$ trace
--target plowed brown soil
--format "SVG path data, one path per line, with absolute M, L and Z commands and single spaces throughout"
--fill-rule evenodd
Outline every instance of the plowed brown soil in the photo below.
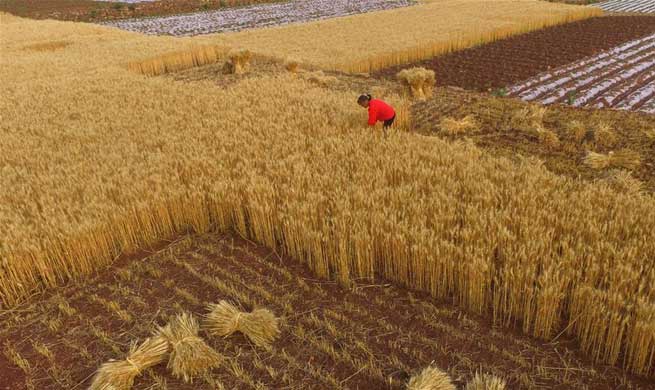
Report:
M 610 16 L 590 19 L 544 29 L 476 47 L 448 54 L 409 65 L 387 69 L 375 75 L 393 78 L 400 69 L 415 66 L 420 66 L 435 70 L 437 77 L 437 84 L 441 86 L 455 86 L 476 91 L 490 91 L 507 86 L 534 76 L 553 67 L 561 66 L 655 32 L 655 16 Z
M 459 388 L 479 370 L 507 378 L 510 389 L 546 388 L 553 389 L 614 389 L 622 383 L 622 388 L 647 389 L 647 382 L 610 367 L 594 366 L 573 352 L 575 346 L 563 335 L 548 343 L 536 341 L 513 332 L 497 329 L 483 319 L 465 314 L 447 303 L 434 301 L 424 295 L 392 286 L 382 281 L 364 281 L 347 289 L 330 282 L 317 280 L 299 263 L 233 235 L 209 234 L 184 238 L 147 256 L 120 260 L 94 278 L 50 293 L 35 304 L 0 313 L 0 357 L 1 389 L 86 389 L 95 369 L 106 360 L 122 358 L 131 341 L 147 337 L 157 324 L 163 325 L 171 315 L 187 310 L 199 317 L 205 313 L 205 304 L 227 298 L 245 308 L 266 307 L 282 318 L 282 333 L 269 352 L 255 348 L 241 334 L 224 339 L 201 334 L 213 347 L 227 358 L 220 367 L 189 385 L 172 378 L 163 364 L 145 372 L 138 378 L 135 389 L 240 389 L 244 388 L 301 389 L 403 389 L 409 376 L 432 362 L 450 374 Z M 22 370 L 15 365 L 16 355 L 28 362 Z

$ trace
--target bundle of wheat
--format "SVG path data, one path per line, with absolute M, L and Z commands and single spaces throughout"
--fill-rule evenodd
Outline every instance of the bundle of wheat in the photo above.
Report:
M 569 122 L 565 128 L 567 136 L 577 143 L 581 143 L 585 138 L 587 134 L 587 129 L 584 123 L 578 120 L 574 120 Z
M 221 336 L 226 337 L 236 332 L 240 332 L 246 336 L 256 345 L 262 347 L 269 347 L 272 342 L 277 338 L 280 333 L 278 324 L 278 320 L 273 313 L 266 309 L 256 309 L 249 313 L 240 311 L 237 307 L 226 301 L 221 301 L 217 304 L 210 304 L 208 307 L 209 313 L 206 318 L 204 326 L 210 333 Z
M 250 66 L 250 62 L 252 55 L 250 51 L 243 49 L 238 50 L 233 50 L 229 52 L 227 56 L 229 60 L 225 63 L 224 68 L 224 72 L 230 74 L 244 74 L 249 70 Z
M 513 114 L 510 120 L 510 126 L 514 129 L 538 136 L 541 131 L 545 129 L 543 123 L 544 118 L 548 110 L 546 107 L 539 105 L 528 105 L 519 110 L 516 110 Z
M 596 146 L 601 147 L 611 147 L 615 145 L 617 141 L 617 136 L 609 123 L 605 122 L 599 122 L 595 127 L 593 131 L 593 139 Z
M 593 169 L 603 169 L 609 167 L 610 163 L 610 156 L 612 152 L 608 155 L 603 154 L 594 152 L 588 152 L 587 156 L 584 159 L 584 164 L 588 166 Z
M 192 382 L 194 377 L 205 373 L 212 368 L 218 366 L 222 360 L 222 356 L 205 343 L 203 339 L 198 336 L 199 329 L 199 325 L 196 319 L 190 313 L 182 313 L 174 318 L 168 325 L 159 328 L 158 334 L 166 340 L 170 345 L 171 352 L 167 367 L 172 370 L 173 375 L 178 378 L 183 378 L 184 381 L 188 383 Z
M 627 169 L 633 170 L 639 167 L 641 163 L 641 159 L 640 154 L 636 152 L 628 149 L 623 149 L 609 154 L 611 154 L 611 165 L 615 167 L 619 167 Z
M 435 367 L 428 366 L 419 373 L 411 378 L 407 386 L 407 390 L 455 390 L 456 388 L 451 382 L 449 375 Z
M 334 84 L 338 81 L 336 77 L 327 75 L 322 71 L 318 71 L 310 72 L 305 74 L 304 78 L 309 82 L 317 85 L 321 87 L 328 87 Z
M 88 390 L 130 390 L 136 377 L 146 369 L 162 362 L 169 350 L 169 344 L 163 337 L 154 337 L 146 340 L 138 347 L 134 344 L 125 360 L 106 362 L 99 368 Z
M 540 143 L 544 144 L 547 148 L 551 149 L 555 149 L 560 146 L 560 142 L 559 138 L 556 133 L 552 131 L 547 129 L 540 125 L 535 126 L 535 130 L 539 139 Z
M 300 63 L 297 59 L 293 58 L 288 58 L 284 61 L 284 65 L 285 69 L 291 73 L 296 73 L 299 71 L 299 67 Z
M 506 383 L 503 379 L 491 374 L 482 374 L 476 372 L 476 373 L 473 379 L 467 383 L 465 390 L 504 390 L 506 387 Z
M 627 149 L 623 149 L 616 152 L 609 152 L 607 155 L 594 152 L 588 152 L 588 153 L 584 160 L 585 164 L 594 169 L 602 169 L 610 167 L 619 167 L 627 169 L 636 169 L 641 163 L 641 158 L 639 153 Z
M 618 169 L 610 171 L 604 179 L 605 182 L 616 191 L 631 194 L 637 194 L 642 192 L 643 188 L 643 182 L 636 178 L 632 176 L 631 172 Z
M 463 118 L 459 120 L 457 120 L 451 117 L 447 117 L 443 118 L 440 122 L 440 128 L 442 132 L 452 135 L 464 133 L 471 131 L 475 131 L 479 129 L 479 123 L 473 115 L 468 115 Z
M 403 83 L 409 87 L 412 96 L 420 100 L 424 100 L 432 96 L 434 86 L 436 82 L 435 73 L 433 70 L 428 70 L 422 67 L 416 67 L 408 69 L 403 69 L 397 74 L 397 78 Z

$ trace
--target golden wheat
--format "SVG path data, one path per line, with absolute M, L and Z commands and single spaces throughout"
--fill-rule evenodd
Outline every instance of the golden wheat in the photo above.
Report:
M 456 387 L 452 383 L 449 375 L 435 367 L 429 365 L 418 374 L 410 378 L 410 380 L 407 386 L 407 390 L 456 390 Z
M 165 356 L 169 350 L 169 345 L 167 341 L 160 337 L 154 337 L 146 340 L 140 345 L 133 344 L 125 360 L 113 361 L 106 362 L 100 367 L 95 375 L 91 384 L 88 390 L 105 390 L 109 389 L 122 390 L 129 390 L 132 388 L 135 378 L 146 369 L 156 365 L 164 361 Z
M 633 170 L 639 167 L 641 163 L 641 158 L 639 153 L 627 149 L 623 149 L 615 152 L 610 152 L 607 154 L 603 154 L 589 151 L 583 162 L 588 166 L 594 169 L 602 169 L 610 167 L 618 167 Z
M 176 378 L 182 378 L 186 383 L 191 383 L 195 377 L 205 374 L 212 368 L 218 366 L 224 358 L 209 346 L 198 335 L 199 329 L 199 325 L 196 319 L 190 313 L 182 313 L 174 318 L 164 327 L 160 327 L 157 332 L 159 337 L 163 338 L 170 346 L 170 357 L 168 363 L 168 367 Z
M 519 2 L 508 0 L 487 1 L 483 0 L 442 0 L 438 1 L 425 1 L 415 6 L 313 22 L 246 31 L 230 34 L 217 34 L 204 37 L 203 41 L 220 43 L 229 46 L 244 46 L 258 53 L 281 59 L 291 55 L 297 56 L 304 62 L 323 69 L 351 72 L 369 72 L 391 66 L 411 63 L 441 54 L 545 27 L 601 15 L 600 9 L 589 7 L 578 7 L 532 0 L 523 0 Z
M 476 118 L 472 115 L 467 115 L 467 116 L 459 120 L 450 117 L 446 117 L 440 120 L 440 125 L 441 131 L 447 134 L 453 135 L 465 133 L 473 131 L 479 130 L 480 126 Z
M 609 172 L 607 176 L 604 180 L 613 188 L 617 191 L 623 192 L 631 194 L 637 194 L 642 192 L 643 188 L 643 182 L 636 178 L 632 176 L 631 172 L 624 170 L 616 169 Z
M 424 100 L 432 96 L 436 80 L 434 71 L 419 67 L 415 67 L 413 68 L 401 70 L 397 75 L 398 80 L 408 86 L 410 90 L 411 96 L 420 100 Z
M 569 122 L 565 128 L 568 137 L 569 137 L 576 143 L 581 143 L 585 138 L 587 134 L 587 129 L 585 125 L 582 121 L 576 120 L 572 120 L 574 121 Z
M 615 132 L 612 128 L 610 124 L 606 122 L 598 122 L 592 132 L 594 142 L 596 146 L 605 148 L 612 147 L 616 144 L 617 140 L 617 136 Z
M 623 194 L 602 183 L 587 184 L 554 175 L 532 160 L 512 161 L 487 155 L 470 145 L 399 132 L 389 143 L 360 128 L 366 114 L 354 102 L 352 92 L 329 91 L 288 73 L 243 80 L 227 90 L 208 82 L 177 83 L 164 78 L 146 77 L 126 70 L 125 63 L 158 56 L 191 44 L 189 40 L 139 36 L 89 25 L 18 20 L 0 25 L 4 55 L 0 57 L 0 83 L 3 87 L 0 154 L 0 299 L 5 308 L 41 288 L 94 272 L 120 254 L 187 231 L 232 230 L 305 263 L 317 275 L 336 279 L 346 284 L 355 279 L 383 278 L 457 302 L 463 309 L 491 316 L 497 325 L 517 326 L 528 334 L 549 339 L 566 330 L 593 360 L 622 365 L 636 372 L 652 376 L 655 352 L 653 295 L 655 275 L 644 268 L 644 260 L 655 257 L 655 241 L 644 239 L 655 230 L 655 202 L 652 197 Z M 29 52 L 23 47 L 49 39 L 71 41 L 64 52 Z M 625 154 L 619 163 L 634 162 L 636 156 Z
M 284 62 L 284 66 L 286 70 L 292 73 L 296 73 L 299 71 L 300 61 L 294 58 L 286 58 Z
M 502 379 L 494 375 L 488 374 L 483 374 L 476 372 L 474 378 L 467 382 L 465 390 L 505 390 L 506 386 L 506 382 Z
M 274 340 L 280 335 L 278 320 L 273 313 L 266 309 L 256 309 L 249 313 L 240 311 L 237 307 L 226 301 L 221 301 L 217 304 L 210 304 L 208 307 L 209 313 L 206 318 L 203 326 L 212 334 L 225 337 L 237 332 L 243 333 L 246 336 L 256 345 L 262 347 L 269 347 Z
M 225 64 L 224 68 L 224 72 L 230 74 L 243 74 L 249 71 L 250 67 L 250 61 L 252 57 L 252 53 L 247 50 L 242 49 L 238 50 L 232 50 L 227 53 L 228 60 Z

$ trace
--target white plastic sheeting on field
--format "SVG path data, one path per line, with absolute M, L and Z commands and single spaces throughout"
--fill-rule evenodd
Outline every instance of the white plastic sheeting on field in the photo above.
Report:
M 562 67 L 550 70 L 509 88 L 509 95 L 521 98 L 526 101 L 536 101 L 544 104 L 567 103 L 579 107 L 587 106 L 601 108 L 612 108 L 645 112 L 655 114 L 655 33 L 646 37 L 626 43 L 609 50 Z
M 160 17 L 122 20 L 102 23 L 126 30 L 156 35 L 188 36 L 213 33 L 234 31 L 331 18 L 380 10 L 390 9 L 408 6 L 415 2 L 408 0 L 295 0 L 283 3 L 264 4 L 188 14 Z
M 603 2 L 594 5 L 606 11 L 611 12 L 643 13 L 655 13 L 655 0 L 611 0 Z
M 126 3 L 134 3 L 149 2 L 153 2 L 158 0 L 96 0 L 94 1 L 101 2 L 107 2 Z

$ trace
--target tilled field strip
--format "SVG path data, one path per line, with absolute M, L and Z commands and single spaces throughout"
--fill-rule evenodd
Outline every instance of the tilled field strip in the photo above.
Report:
M 612 64 L 647 52 L 653 40 L 650 35 L 655 33 L 655 16 L 642 15 L 636 16 L 622 16 L 596 18 L 544 29 L 472 48 L 448 54 L 413 64 L 434 70 L 438 76 L 437 81 L 439 85 L 447 85 L 487 92 L 513 85 L 522 88 L 518 93 L 538 85 L 551 82 L 560 76 L 592 67 L 600 68 L 606 64 Z M 399 70 L 408 66 L 398 66 L 380 71 L 377 75 L 393 78 Z M 626 58 L 618 58 L 619 54 Z
M 655 13 L 655 0 L 612 0 L 595 5 L 598 7 L 606 11 L 615 12 L 624 12 L 631 13 L 629 12 L 640 13 Z
M 296 0 L 282 3 L 264 4 L 198 13 L 154 18 L 146 18 L 107 22 L 106 25 L 120 28 L 126 30 L 156 35 L 190 36 L 214 33 L 239 31 L 247 29 L 268 27 L 272 26 L 326 19 L 375 11 L 410 6 L 415 2 L 408 0 L 366 0 L 354 2 L 347 0 L 313 0 Z
M 654 98 L 655 62 L 655 33 L 641 39 L 630 42 L 610 50 L 552 71 L 546 72 L 526 81 L 511 87 L 508 91 L 510 96 L 515 96 L 527 101 L 537 101 L 544 104 L 562 103 L 570 99 L 575 107 L 591 106 L 600 108 L 611 107 L 655 113 L 650 102 Z

